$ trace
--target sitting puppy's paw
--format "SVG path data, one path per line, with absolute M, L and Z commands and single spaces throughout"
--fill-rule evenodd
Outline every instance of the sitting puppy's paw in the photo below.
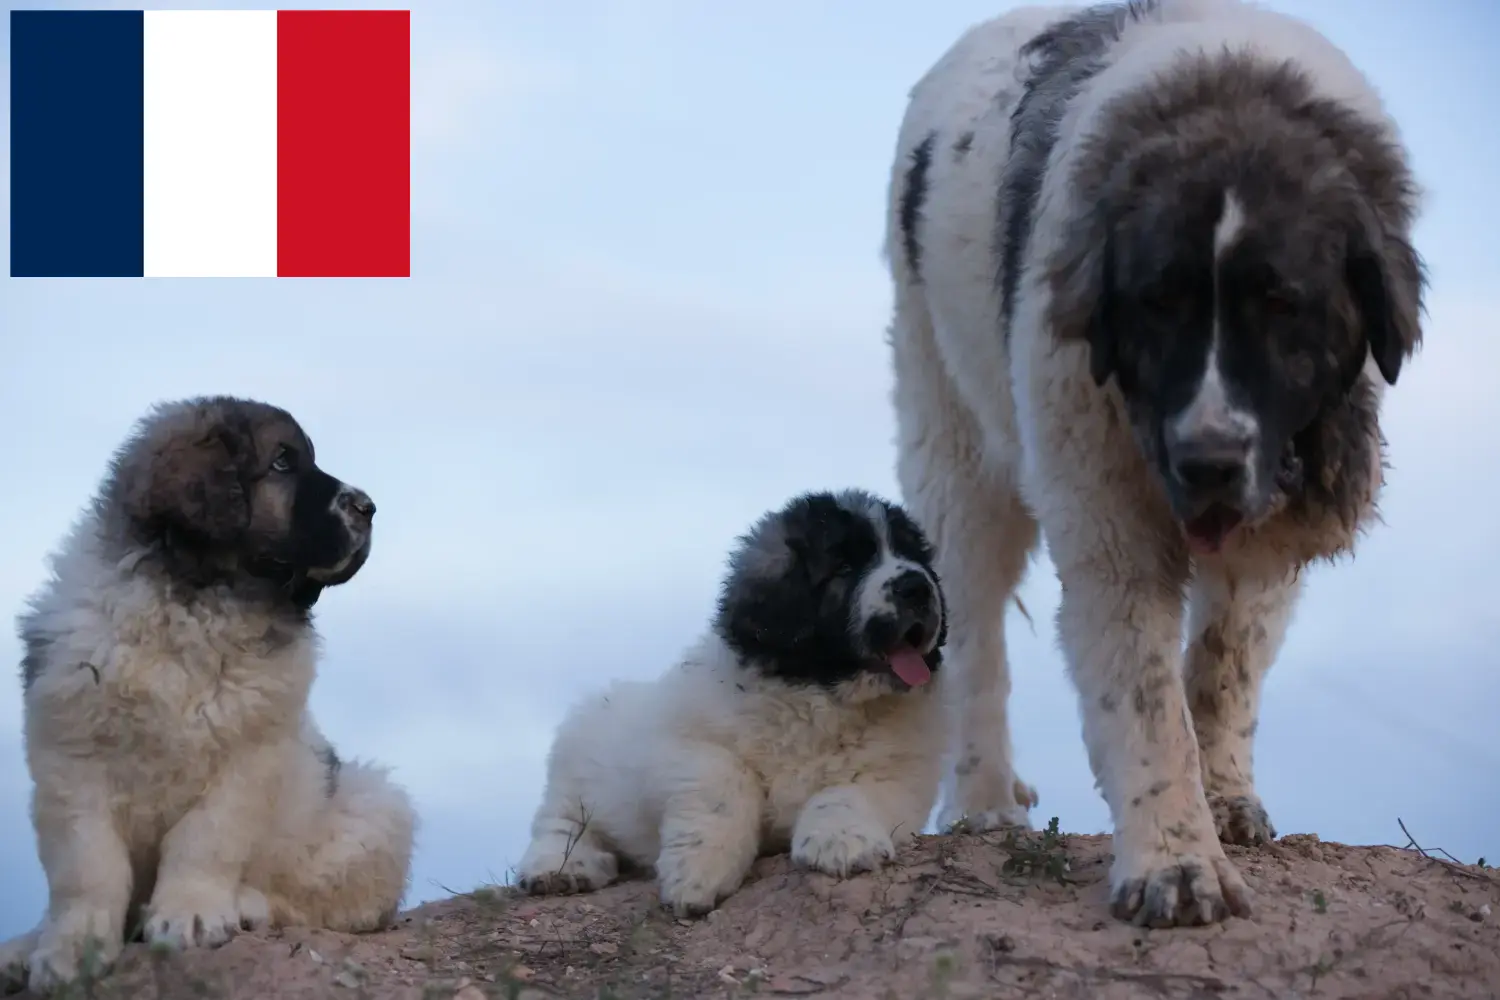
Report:
M 805 812 L 793 833 L 791 859 L 796 864 L 842 878 L 861 871 L 873 871 L 894 858 L 896 853 L 892 839 L 887 832 L 877 827 L 866 817 L 854 811 L 830 807 L 822 811 Z
M 28 987 L 32 993 L 49 994 L 76 982 L 92 983 L 107 972 L 122 950 L 122 934 L 107 908 L 78 905 L 63 910 L 56 919 L 48 918 L 35 939 L 36 946 L 25 963 L 29 966 Z
M 618 862 L 614 855 L 582 841 L 537 849 L 535 844 L 523 859 L 516 883 L 524 890 L 535 895 L 570 894 L 595 891 L 613 882 L 618 875 Z
M 235 886 L 204 880 L 180 880 L 159 885 L 152 899 L 144 927 L 145 940 L 150 944 L 178 949 L 192 947 L 213 947 L 225 943 L 237 933 L 241 925 L 240 895 Z

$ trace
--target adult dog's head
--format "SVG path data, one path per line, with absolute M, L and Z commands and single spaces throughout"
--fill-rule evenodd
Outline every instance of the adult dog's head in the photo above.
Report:
M 1391 385 L 1419 342 L 1424 268 L 1408 240 L 1417 195 L 1403 152 L 1387 125 L 1317 93 L 1310 79 L 1291 65 L 1228 54 L 1186 58 L 1147 86 L 1115 99 L 1074 173 L 1077 226 L 1069 226 L 1049 267 L 1053 329 L 1088 342 L 1094 381 L 1117 380 L 1135 431 L 1193 548 L 1214 551 L 1239 524 L 1252 525 L 1312 492 L 1320 504 L 1348 518 L 1367 495 L 1378 435 L 1375 387 L 1363 374 L 1368 358 Z
M 922 686 L 941 665 L 941 647 L 946 638 L 946 607 L 927 537 L 901 507 L 862 491 L 805 493 L 756 523 L 731 555 L 714 627 L 747 667 L 789 683 L 821 686 L 857 699 Z
M 263 592 L 307 609 L 325 588 L 349 581 L 362 566 L 369 554 L 375 505 L 368 495 L 318 468 L 312 442 L 290 413 L 262 402 L 228 397 L 207 397 L 160 405 L 144 418 L 116 455 L 100 501 L 103 514 L 122 529 L 127 544 L 154 554 L 174 581 L 195 586 L 225 585 Z

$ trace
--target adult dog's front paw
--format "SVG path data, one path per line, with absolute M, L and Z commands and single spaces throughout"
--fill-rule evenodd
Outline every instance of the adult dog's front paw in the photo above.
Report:
M 1243 846 L 1258 846 L 1276 840 L 1277 834 L 1259 798 L 1253 794 L 1228 796 L 1209 793 L 1207 800 L 1214 819 L 1217 834 L 1221 843 Z
M 29 967 L 28 986 L 32 993 L 48 994 L 75 982 L 91 982 L 104 975 L 121 953 L 123 932 L 109 908 L 84 905 L 66 907 L 56 918 L 46 919 L 34 938 L 35 946 L 25 963 Z
M 1168 851 L 1124 852 L 1117 856 L 1111 872 L 1111 911 L 1117 918 L 1151 928 L 1202 925 L 1223 921 L 1231 915 L 1245 917 L 1251 913 L 1253 893 L 1217 843 L 1210 849 L 1175 854 Z
M 149 907 L 144 929 L 145 938 L 148 943 L 176 948 L 211 947 L 225 943 L 240 930 L 241 916 L 237 887 L 205 879 L 190 881 L 170 881 L 158 885 Z

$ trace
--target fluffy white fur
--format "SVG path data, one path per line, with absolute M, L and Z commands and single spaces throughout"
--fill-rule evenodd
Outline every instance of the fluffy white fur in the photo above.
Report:
M 1002 613 L 1043 533 L 1064 592 L 1058 623 L 1063 652 L 1078 689 L 1090 761 L 1115 823 L 1114 889 L 1155 894 L 1154 921 L 1191 894 L 1205 907 L 1247 912 L 1251 893 L 1223 852 L 1199 773 L 1210 779 L 1215 808 L 1231 808 L 1250 791 L 1249 760 L 1260 681 L 1281 643 L 1298 591 L 1297 568 L 1309 555 L 1347 548 L 1358 525 L 1330 525 L 1314 540 L 1265 529 L 1231 543 L 1216 557 L 1198 559 L 1190 586 L 1188 662 L 1211 657 L 1243 664 L 1227 719 L 1198 747 L 1183 680 L 1183 602 L 1158 584 L 1159 553 L 1181 539 L 1133 437 L 1115 386 L 1098 389 L 1090 378 L 1087 346 L 1059 341 L 1044 325 L 1050 288 L 1033 269 L 1024 272 L 1008 343 L 1002 332 L 994 248 L 996 177 L 1010 150 L 1010 113 L 1021 93 L 1019 47 L 1071 7 L 1023 7 L 970 29 L 914 87 L 904 119 L 891 179 L 886 251 L 895 281 L 893 344 L 900 480 L 905 500 L 933 540 L 950 603 L 954 776 L 940 817 L 984 828 L 1027 823 L 1027 787 L 1015 777 L 1007 712 L 1010 684 Z M 1110 63 L 1069 107 L 1042 186 L 1028 261 L 1044 260 L 1071 212 L 1067 179 L 1071 158 L 1111 97 L 1149 82 L 1174 52 L 1233 45 L 1299 61 L 1322 91 L 1383 122 L 1385 113 L 1363 77 L 1334 45 L 1300 21 L 1229 0 L 1165 0 L 1158 19 L 1127 28 Z M 932 132 L 947 138 L 973 132 L 968 154 L 958 158 L 941 144 L 932 156 L 921 220 L 921 278 L 912 273 L 902 244 L 901 197 L 912 152 Z M 1149 725 L 1140 712 L 1107 710 L 1141 697 L 1141 683 L 1164 703 Z M 1384 384 L 1369 364 L 1365 374 L 1378 394 Z M 1204 650 L 1208 633 L 1221 648 Z
M 76 978 L 86 954 L 106 967 L 120 952 L 132 897 L 154 884 L 144 915 L 146 940 L 179 947 L 222 943 L 242 926 L 300 924 L 354 931 L 379 928 L 392 917 L 405 890 L 416 819 L 407 795 L 374 766 L 350 762 L 341 767 L 334 797 L 326 795 L 327 770 L 319 754 L 326 745 L 306 705 L 318 658 L 314 632 L 278 636 L 263 617 L 205 592 L 193 604 L 182 604 L 160 578 L 132 573 L 135 556 L 113 561 L 100 552 L 98 516 L 91 512 L 70 534 L 53 560 L 54 577 L 34 603 L 39 629 L 60 637 L 48 649 L 47 664 L 26 690 L 26 756 L 35 784 L 32 816 L 50 893 L 47 914 L 37 929 L 0 947 L 0 970 L 13 976 L 29 966 L 30 987 L 43 993 Z
M 942 717 L 932 686 L 898 694 L 871 686 L 872 697 L 861 697 L 857 680 L 841 690 L 826 690 L 759 677 L 740 666 L 733 651 L 711 631 L 663 678 L 649 682 L 620 681 L 577 706 L 560 726 L 549 759 L 547 785 L 532 827 L 532 841 L 518 870 L 523 884 L 545 891 L 587 891 L 615 880 L 619 857 L 642 869 L 656 868 L 662 902 L 684 916 L 701 914 L 738 888 L 758 855 L 788 849 L 795 862 L 838 876 L 875 868 L 893 857 L 897 846 L 923 830 L 940 774 Z

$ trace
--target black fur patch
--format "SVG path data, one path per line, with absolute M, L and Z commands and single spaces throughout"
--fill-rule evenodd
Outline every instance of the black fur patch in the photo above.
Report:
M 932 563 L 934 554 L 923 532 L 899 505 L 891 504 L 863 491 L 850 490 L 842 493 L 807 493 L 759 520 L 731 555 L 713 626 L 747 666 L 789 682 L 831 687 L 867 672 L 889 673 L 888 655 L 902 645 L 933 646 L 923 658 L 934 671 L 941 665 L 941 647 L 946 638 L 946 607 Z M 879 614 L 864 622 L 854 621 L 860 585 L 890 554 L 920 566 L 930 582 L 925 588 L 910 579 L 887 588 L 899 610 L 894 616 Z
M 955 160 L 960 160 L 971 150 L 975 135 L 974 131 L 965 131 L 956 139 L 952 146 Z
M 24 619 L 20 635 L 23 646 L 23 654 L 21 662 L 21 679 L 23 691 L 28 689 L 32 685 L 45 669 L 47 652 L 52 640 L 35 632 L 29 631 L 24 627 Z
M 1030 237 L 1035 206 L 1064 111 L 1086 83 L 1103 68 L 1105 54 L 1129 22 L 1142 20 L 1157 8 L 1157 0 L 1131 0 L 1127 3 L 1106 3 L 1087 8 L 1051 25 L 1021 47 L 1021 56 L 1032 61 L 1032 70 L 1023 85 L 1022 96 L 1011 114 L 1011 150 L 1000 177 L 995 243 L 1004 332 L 1008 339 L 1019 281 Z
M 328 799 L 334 798 L 339 786 L 339 778 L 343 762 L 332 744 L 325 743 L 323 747 L 318 751 L 317 755 L 325 770 L 325 793 Z
M 922 210 L 928 190 L 928 173 L 937 136 L 933 131 L 911 152 L 911 162 L 906 174 L 900 201 L 900 223 L 907 262 L 915 279 L 920 281 L 920 269 L 921 247 L 918 231 Z

